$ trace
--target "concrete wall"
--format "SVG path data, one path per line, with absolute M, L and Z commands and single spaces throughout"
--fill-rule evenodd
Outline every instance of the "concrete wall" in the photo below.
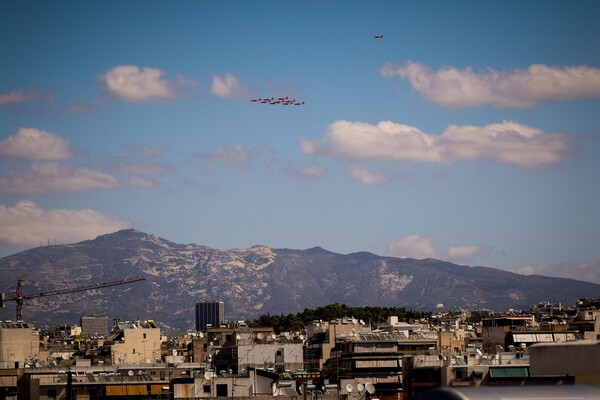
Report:
M 600 386 L 600 341 L 577 341 L 579 342 L 538 344 L 533 345 L 529 348 L 530 360 L 530 373 L 533 375 L 564 375 L 575 376 L 575 383 L 590 383 Z
M 124 329 L 124 341 L 120 343 L 116 343 L 112 345 L 112 352 L 111 356 L 113 364 L 130 364 L 141 363 L 154 362 L 155 358 L 160 356 L 161 340 L 160 329 L 156 328 L 141 328 L 137 329 Z
M 0 328 L 0 365 L 7 367 L 13 368 L 16 362 L 23 363 L 26 361 L 39 359 L 39 337 L 33 328 Z
M 303 367 L 303 348 L 301 343 L 295 344 L 265 344 L 243 345 L 238 345 L 238 368 L 240 371 L 248 367 L 265 368 L 274 368 L 276 364 L 279 365 L 283 363 L 285 369 L 294 372 Z M 278 351 L 282 352 L 281 358 L 276 355 Z

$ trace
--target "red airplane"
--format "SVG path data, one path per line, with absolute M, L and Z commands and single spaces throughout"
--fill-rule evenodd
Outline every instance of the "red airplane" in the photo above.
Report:
M 294 103 L 294 105 L 304 105 L 305 103 L 303 100 L 302 102 Z
M 250 101 L 255 102 L 262 102 L 262 99 L 260 98 L 256 98 L 258 99 L 253 99 Z
M 374 38 L 379 39 L 381 39 L 385 37 L 382 35 L 375 35 Z

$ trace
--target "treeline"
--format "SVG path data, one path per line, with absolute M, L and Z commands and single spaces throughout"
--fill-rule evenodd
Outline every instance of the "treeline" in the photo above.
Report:
M 430 313 L 408 310 L 404 308 L 392 307 L 350 307 L 344 304 L 336 303 L 314 309 L 306 309 L 300 313 L 284 315 L 273 315 L 269 314 L 263 315 L 248 324 L 252 327 L 273 327 L 276 333 L 288 331 L 292 332 L 302 330 L 303 327 L 313 321 L 318 320 L 328 321 L 340 318 L 354 318 L 358 320 L 362 320 L 366 323 L 376 326 L 387 321 L 389 316 L 398 316 L 400 320 L 409 320 L 418 319 L 429 315 Z

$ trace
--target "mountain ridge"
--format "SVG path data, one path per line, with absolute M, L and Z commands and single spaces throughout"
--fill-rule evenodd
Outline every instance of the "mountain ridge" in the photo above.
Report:
M 41 246 L 0 259 L 0 290 L 12 299 L 17 279 L 25 279 L 24 294 L 111 281 L 140 276 L 146 278 L 143 282 L 103 289 L 32 299 L 25 304 L 23 312 L 26 321 L 42 325 L 53 323 L 77 323 L 81 315 L 101 315 L 128 320 L 137 319 L 155 319 L 168 331 L 183 331 L 194 328 L 194 304 L 199 301 L 224 301 L 226 318 L 230 320 L 255 318 L 262 314 L 288 314 L 328 304 L 341 303 L 351 306 L 395 306 L 418 310 L 434 310 L 442 304 L 444 309 L 526 309 L 541 300 L 573 304 L 579 297 L 595 297 L 600 295 L 600 285 L 576 280 L 535 275 L 526 276 L 488 267 L 469 267 L 438 260 L 385 257 L 362 251 L 345 255 L 328 251 L 318 246 L 307 250 L 277 249 L 256 245 L 246 249 L 223 250 L 195 244 L 178 244 L 151 234 L 131 229 L 126 229 L 73 244 Z M 14 301 L 8 300 L 6 308 L 0 310 L 0 319 L 14 319 Z

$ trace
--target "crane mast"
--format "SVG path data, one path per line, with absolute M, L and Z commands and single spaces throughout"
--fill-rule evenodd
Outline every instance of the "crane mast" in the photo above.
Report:
M 77 292 L 98 289 L 114 286 L 127 284 L 145 280 L 142 276 L 137 278 L 129 278 L 120 280 L 89 285 L 77 287 L 54 290 L 30 294 L 23 294 L 23 290 L 24 280 L 18 280 L 14 296 L 11 298 L 5 298 L 4 294 L 2 294 L 2 306 L 4 306 L 4 300 L 11 300 L 16 301 L 16 321 L 23 321 L 22 310 L 25 299 L 30 299 L 42 297 Z

